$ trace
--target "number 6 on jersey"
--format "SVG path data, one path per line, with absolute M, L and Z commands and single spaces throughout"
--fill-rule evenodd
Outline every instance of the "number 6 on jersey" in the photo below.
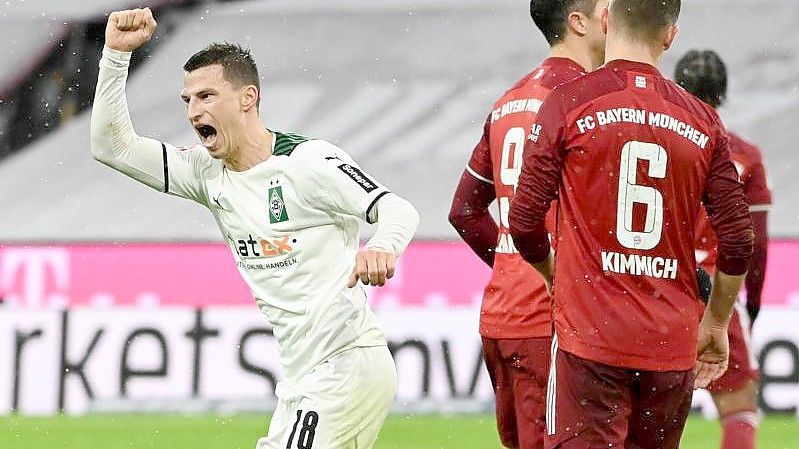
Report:
M 619 174 L 618 201 L 616 235 L 620 244 L 627 248 L 648 250 L 654 248 L 660 242 L 663 225 L 663 196 L 655 187 L 637 185 L 638 161 L 645 160 L 649 162 L 648 176 L 655 178 L 665 178 L 668 158 L 666 151 L 662 146 L 656 144 L 636 141 L 626 142 L 622 149 Z M 634 203 L 640 203 L 646 205 L 646 216 L 643 231 L 633 231 L 633 217 Z

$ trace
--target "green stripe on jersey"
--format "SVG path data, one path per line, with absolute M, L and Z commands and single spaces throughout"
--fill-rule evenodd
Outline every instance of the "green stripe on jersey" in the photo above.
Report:
M 288 133 L 284 133 L 277 131 L 273 131 L 275 135 L 274 155 L 282 156 L 283 155 L 289 156 L 298 145 L 312 139 L 308 137 L 297 134 Z

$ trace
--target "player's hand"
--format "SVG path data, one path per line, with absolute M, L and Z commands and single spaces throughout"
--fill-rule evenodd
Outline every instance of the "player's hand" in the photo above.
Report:
M 546 259 L 538 263 L 532 265 L 541 275 L 544 280 L 547 291 L 550 296 L 552 295 L 554 266 L 555 263 L 554 258 L 554 253 L 551 249 Z
M 156 28 L 157 24 L 150 8 L 144 8 L 112 12 L 109 16 L 107 23 L 105 35 L 105 42 L 108 47 L 120 51 L 131 52 L 137 49 L 150 40 Z
M 356 257 L 356 265 L 350 276 L 348 287 L 353 288 L 360 279 L 363 284 L 375 286 L 381 286 L 385 285 L 386 280 L 394 276 L 395 268 L 395 255 L 389 251 L 377 248 L 370 248 L 359 252 Z
M 709 384 L 722 376 L 728 368 L 729 352 L 727 326 L 711 323 L 703 319 L 700 325 L 698 334 L 697 359 L 694 371 L 695 376 L 694 389 L 706 388 Z

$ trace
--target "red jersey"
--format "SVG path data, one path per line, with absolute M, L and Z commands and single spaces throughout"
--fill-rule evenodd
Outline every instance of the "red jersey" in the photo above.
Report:
M 734 164 L 751 212 L 765 212 L 769 210 L 772 202 L 771 192 L 768 184 L 765 164 L 760 149 L 730 131 L 729 135 L 730 141 L 730 157 Z M 710 273 L 714 273 L 717 254 L 717 238 L 711 227 L 707 214 L 702 209 L 697 227 L 696 256 L 697 263 L 701 264 Z
M 719 236 L 719 269 L 733 275 L 745 273 L 752 249 L 751 222 L 735 169 L 729 158 L 727 133 L 714 110 L 665 78 L 651 65 L 615 59 L 597 71 L 556 88 L 546 100 L 531 131 L 519 184 L 510 212 L 511 232 L 521 254 L 531 262 L 543 261 L 550 249 L 544 224 L 546 210 L 559 191 L 553 318 L 560 348 L 582 358 L 614 366 L 653 371 L 689 370 L 695 365 L 698 324 L 704 307 L 697 299 L 694 251 L 694 225 L 702 202 L 713 211 L 711 223 Z
M 582 67 L 571 59 L 550 57 L 546 59 L 541 65 L 519 81 L 494 103 L 493 109 L 486 123 L 483 136 L 474 150 L 467 169 L 474 177 L 493 184 L 499 208 L 498 238 L 491 279 L 485 289 L 480 316 L 480 335 L 490 338 L 527 338 L 548 337 L 552 336 L 551 301 L 542 278 L 533 267 L 519 256 L 509 232 L 508 215 L 510 206 L 521 170 L 523 151 L 528 132 L 544 99 L 555 86 L 578 77 L 585 73 Z

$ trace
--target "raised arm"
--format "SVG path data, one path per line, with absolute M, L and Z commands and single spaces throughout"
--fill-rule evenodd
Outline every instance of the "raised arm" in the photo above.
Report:
M 92 113 L 90 130 L 92 155 L 98 161 L 154 189 L 207 204 L 207 195 L 198 174 L 210 158 L 201 146 L 190 150 L 179 150 L 170 144 L 138 135 L 135 131 L 129 113 L 125 91 L 129 65 L 132 52 L 150 39 L 156 27 L 150 8 L 113 12 L 109 17 L 106 29 L 106 44 L 103 50 Z
M 106 42 L 102 55 L 91 120 L 91 152 L 95 159 L 153 188 L 164 191 L 165 187 L 164 149 L 159 141 L 138 136 L 134 130 L 130 117 L 125 94 L 125 89 L 131 52 L 149 40 L 155 29 L 156 23 L 149 9 L 114 12 L 109 16 L 106 29 Z

